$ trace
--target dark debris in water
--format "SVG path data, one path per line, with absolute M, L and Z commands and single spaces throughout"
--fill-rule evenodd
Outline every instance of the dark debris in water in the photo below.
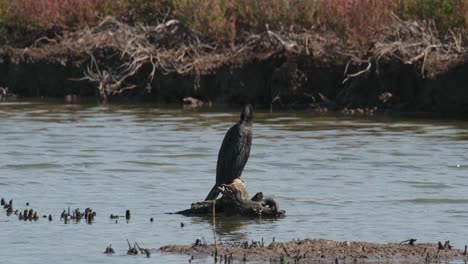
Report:
M 12 214 L 17 215 L 18 219 L 18 220 L 25 221 L 37 221 L 39 218 L 39 213 L 31 208 L 29 210 L 27 209 L 23 209 L 25 210 L 21 211 L 18 209 L 15 210 L 13 206 L 13 202 L 12 198 L 7 204 L 5 198 L 1 198 L 0 201 L 1 206 L 3 206 L 7 216 L 11 216 Z
M 128 246 L 129 248 L 127 252 L 127 255 L 137 255 L 138 253 L 137 247 L 136 244 L 132 247 L 128 239 L 127 240 Z
M 226 263 L 231 263 L 232 261 L 263 260 L 283 263 L 303 261 L 307 262 L 314 261 L 354 261 L 362 262 L 391 261 L 434 262 L 458 260 L 467 260 L 467 245 L 464 251 L 456 249 L 448 241 L 435 243 L 414 243 L 418 240 L 412 238 L 398 243 L 380 244 L 361 242 L 341 242 L 319 239 L 295 240 L 283 243 L 273 241 L 267 246 L 264 239 L 239 242 L 226 242 L 215 245 L 209 245 L 203 237 L 198 239 L 191 245 L 172 245 L 160 247 L 159 251 L 163 252 L 182 253 L 194 256 L 208 256 L 213 255 Z M 38 221 L 40 214 L 32 208 L 20 210 L 14 208 L 13 200 L 1 198 L 0 203 L 7 216 L 16 215 L 19 220 L 26 221 Z M 78 222 L 83 218 L 90 225 L 97 213 L 89 207 L 82 211 L 78 208 L 73 210 L 69 209 L 63 210 L 60 216 L 61 221 L 67 223 L 71 221 Z M 128 246 L 127 255 L 134 255 L 140 254 L 149 258 L 156 249 L 143 248 L 136 241 L 133 245 L 127 240 Z M 116 253 L 110 244 L 103 253 L 108 254 Z M 130 220 L 130 210 L 126 210 L 125 218 Z M 52 215 L 43 215 L 43 218 L 52 221 Z M 110 219 L 116 219 L 125 216 L 111 215 Z M 180 227 L 184 227 L 185 223 L 180 223 Z
M 128 239 L 125 241 L 127 241 L 128 249 L 126 253 L 128 255 L 138 255 L 140 254 L 145 256 L 148 258 L 152 257 L 151 256 L 151 252 L 156 250 L 154 249 L 144 248 L 142 247 L 136 242 L 132 245 Z M 111 255 L 115 253 L 114 249 L 112 248 L 112 244 L 108 245 L 110 246 L 107 246 L 103 253 L 106 254 Z
M 115 252 L 113 248 L 112 249 L 112 244 L 108 245 L 110 246 L 107 246 L 104 252 L 104 254 L 114 254 Z
M 130 210 L 128 208 L 126 211 L 126 215 L 125 216 L 127 221 L 130 220 L 131 216 Z
M 127 255 L 138 255 L 138 252 L 140 252 L 140 254 L 145 255 L 148 259 L 151 255 L 151 250 L 147 248 L 144 248 L 140 247 L 136 241 L 134 245 L 133 243 L 133 248 L 132 246 L 128 240 L 127 238 L 128 249 L 127 251 Z
M 414 242 L 418 241 L 416 240 L 418 239 L 410 238 L 412 239 L 405 240 L 399 243 L 400 245 L 403 244 L 414 245 Z
M 88 207 L 83 211 L 78 208 L 71 210 L 69 206 L 66 210 L 65 208 L 60 215 L 60 220 L 66 224 L 72 221 L 76 223 L 80 222 L 83 218 L 89 225 L 93 222 L 95 217 L 97 214 L 92 208 Z M 1 198 L 0 201 L 1 207 L 2 205 L 8 217 L 13 214 L 17 215 L 19 220 L 25 221 L 29 220 L 30 221 L 34 220 L 35 221 L 39 220 L 39 213 L 32 208 L 22 210 L 14 209 L 13 204 L 13 200 L 9 200 L 7 203 L 5 198 Z M 127 252 L 128 255 L 136 255 L 141 254 L 150 259 L 151 253 L 151 249 L 141 247 L 136 241 L 132 247 L 130 243 L 127 239 L 127 241 L 129 248 Z M 131 217 L 129 208 L 127 209 L 125 215 L 123 216 L 111 214 L 109 218 L 117 220 L 119 217 L 125 217 L 128 223 Z M 111 243 L 102 253 L 111 255 L 115 253 L 114 249 L 113 249 Z M 53 219 L 51 214 L 47 215 L 42 215 L 42 218 L 48 219 L 50 223 Z M 25 204 L 29 207 L 29 202 Z M 151 222 L 154 220 L 151 218 Z M 206 244 L 206 240 L 204 243 Z
M 73 209 L 69 207 L 62 211 L 59 218 L 60 222 L 67 224 L 71 222 L 77 223 L 84 219 L 87 224 L 92 224 L 96 216 L 96 212 L 89 207 L 83 211 L 79 208 Z M 37 221 L 40 217 L 40 213 L 29 207 L 30 203 L 28 202 L 25 203 L 29 208 L 22 211 L 18 210 L 14 210 L 13 205 L 13 200 L 9 200 L 9 203 L 5 198 L 1 198 L 0 201 L 1 204 L 4 208 L 8 216 L 12 214 L 18 215 L 18 220 L 32 220 Z M 274 215 L 277 216 L 284 213 L 284 211 L 278 212 L 276 202 L 273 201 L 273 204 L 268 204 L 266 198 L 264 203 L 257 202 L 253 205 L 254 213 L 257 217 L 260 211 L 264 213 L 265 210 L 273 212 Z M 118 219 L 125 217 L 127 224 L 131 218 L 131 213 L 130 209 L 126 209 L 124 216 L 120 215 L 116 214 L 110 214 L 110 219 L 116 220 L 115 223 L 118 223 Z M 41 218 L 48 219 L 51 223 L 53 220 L 52 214 L 43 214 Z M 256 194 L 257 199 L 263 199 L 263 193 Z M 183 228 L 187 225 L 183 222 L 180 222 L 180 227 Z M 154 218 L 150 217 L 150 222 L 154 222 Z M 260 205 L 264 209 L 257 210 Z
M 67 209 L 69 210 L 63 210 L 60 219 L 65 223 L 69 223 L 67 222 L 73 221 L 76 223 L 82 220 L 83 219 L 87 222 L 85 223 L 91 224 L 94 220 L 95 215 L 96 217 L 96 212 L 92 210 L 90 207 L 86 208 L 84 212 L 83 212 L 78 208 L 74 209 L 73 212 L 70 212 L 70 208 Z M 49 215 L 49 220 L 53 218 Z

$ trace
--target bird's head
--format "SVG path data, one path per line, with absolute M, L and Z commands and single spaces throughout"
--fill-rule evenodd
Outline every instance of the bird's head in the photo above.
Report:
M 253 117 L 253 108 L 251 104 L 246 104 L 244 107 L 240 117 L 240 122 L 252 123 Z

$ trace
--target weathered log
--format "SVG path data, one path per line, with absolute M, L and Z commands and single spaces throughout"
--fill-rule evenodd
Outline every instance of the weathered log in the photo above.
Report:
M 213 208 L 213 203 L 216 202 L 215 207 L 216 213 L 223 213 L 228 216 L 251 216 L 274 217 L 279 217 L 284 216 L 285 211 L 279 209 L 278 205 L 274 199 L 270 197 L 264 198 L 262 192 L 259 192 L 250 199 L 245 184 L 240 179 L 236 179 L 230 184 L 221 186 L 220 190 L 223 196 L 215 201 L 214 200 L 197 202 L 192 204 L 190 208 L 176 213 L 178 214 L 189 215 L 205 215 L 212 214 Z

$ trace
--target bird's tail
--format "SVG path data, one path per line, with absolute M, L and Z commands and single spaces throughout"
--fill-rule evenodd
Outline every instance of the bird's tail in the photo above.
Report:
M 220 190 L 219 190 L 217 185 L 214 185 L 214 186 L 209 193 L 205 199 L 205 201 L 209 200 L 213 200 L 217 198 L 220 192 Z

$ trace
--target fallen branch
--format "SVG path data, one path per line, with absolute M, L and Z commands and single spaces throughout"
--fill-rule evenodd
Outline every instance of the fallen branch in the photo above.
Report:
M 370 59 L 368 59 L 367 64 L 368 62 L 368 66 L 365 69 L 353 74 L 348 74 L 346 78 L 343 80 L 342 84 L 346 83 L 350 78 L 354 78 L 363 74 L 370 71 L 372 65 Z
M 223 195 L 222 197 L 215 201 L 205 201 L 193 203 L 189 209 L 177 212 L 178 214 L 189 215 L 206 215 L 214 213 L 212 212 L 223 213 L 228 216 L 238 215 L 236 216 L 273 217 L 283 217 L 286 211 L 280 210 L 276 202 L 273 198 L 263 198 L 263 193 L 258 193 L 251 199 L 249 199 L 247 190 L 244 183 L 241 180 L 237 179 L 232 184 L 224 185 L 219 189 Z

